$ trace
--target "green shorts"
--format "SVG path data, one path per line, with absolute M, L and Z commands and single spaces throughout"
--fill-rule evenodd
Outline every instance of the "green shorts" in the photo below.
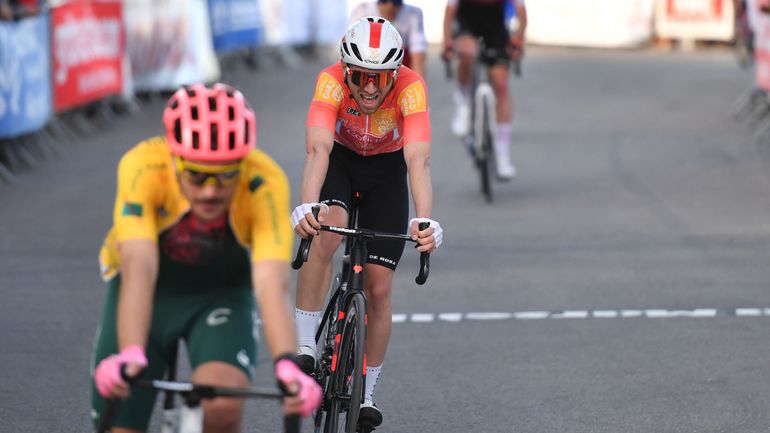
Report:
M 173 359 L 180 339 L 184 341 L 189 359 L 193 370 L 203 363 L 214 361 L 225 362 L 241 369 L 251 380 L 257 357 L 257 337 L 255 299 L 250 287 L 184 294 L 168 293 L 161 290 L 156 291 L 149 337 L 146 348 L 148 367 L 141 373 L 143 379 L 161 379 L 167 370 L 169 362 Z M 93 361 L 91 371 L 101 360 L 118 351 L 116 328 L 116 311 L 120 280 L 119 276 L 110 280 L 100 328 L 95 336 Z M 121 410 L 113 426 L 146 431 L 155 402 L 156 392 L 148 389 L 133 388 L 130 395 L 121 405 Z M 92 379 L 92 417 L 94 424 L 98 429 L 102 413 L 106 407 L 106 400 L 97 392 Z

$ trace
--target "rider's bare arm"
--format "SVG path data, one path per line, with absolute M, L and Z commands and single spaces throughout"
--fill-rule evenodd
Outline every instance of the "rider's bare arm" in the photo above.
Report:
M 260 313 L 268 346 L 273 358 L 289 353 L 297 353 L 296 338 L 289 288 L 290 273 L 287 261 L 281 260 L 261 260 L 252 263 L 252 282 L 259 305 Z
M 159 265 L 159 257 L 158 246 L 155 241 L 147 239 L 131 239 L 120 242 L 119 249 L 121 264 L 121 285 L 117 311 L 118 342 L 121 349 L 132 345 L 145 346 L 150 327 L 154 294 Z
M 446 7 L 443 25 L 443 33 L 444 37 L 443 41 L 444 51 L 446 51 L 453 46 L 453 36 L 452 32 L 454 24 L 455 17 L 457 12 L 457 5 L 455 4 L 448 3 Z M 444 54 L 449 54 L 445 52 Z
M 425 76 L 425 72 L 426 52 L 410 52 L 410 68 L 416 72 L 423 77 Z
M 427 142 L 413 142 L 404 146 L 404 155 L 407 166 L 410 186 L 414 202 L 416 216 L 421 217 L 430 218 L 432 211 L 432 187 L 429 162 L 430 156 L 430 144 Z
M 320 195 L 320 191 L 324 181 L 328 167 L 329 159 L 329 155 L 333 147 L 334 139 L 333 131 L 321 127 L 309 126 L 306 132 L 307 151 L 305 167 L 304 167 L 301 191 L 301 198 L 303 203 L 317 202 Z
M 525 35 L 527 24 L 527 14 L 526 7 L 520 2 L 516 2 L 516 6 L 517 16 L 519 21 L 519 25 L 517 30 L 512 36 L 516 38 L 523 43 Z

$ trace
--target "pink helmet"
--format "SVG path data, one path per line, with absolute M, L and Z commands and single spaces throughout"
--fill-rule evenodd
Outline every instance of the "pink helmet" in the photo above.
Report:
M 254 113 L 241 92 L 228 85 L 218 83 L 209 88 L 201 84 L 180 87 L 170 98 L 164 111 L 163 118 L 166 130 L 167 141 L 172 153 L 187 159 L 216 162 L 239 159 L 245 156 L 256 144 L 256 123 Z
M 374 16 L 368 16 L 362 18 L 347 29 L 341 41 L 340 48 L 342 60 L 346 64 L 368 69 L 381 70 L 395 70 L 401 66 L 404 56 L 403 42 L 401 36 L 392 24 L 383 18 Z

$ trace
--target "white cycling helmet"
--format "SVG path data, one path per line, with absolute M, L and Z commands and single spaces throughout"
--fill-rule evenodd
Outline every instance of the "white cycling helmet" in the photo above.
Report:
M 401 36 L 392 24 L 386 19 L 375 16 L 368 16 L 362 18 L 348 28 L 343 37 L 340 46 L 342 61 L 346 64 L 374 70 L 395 70 L 401 66 L 404 55 L 403 42 Z

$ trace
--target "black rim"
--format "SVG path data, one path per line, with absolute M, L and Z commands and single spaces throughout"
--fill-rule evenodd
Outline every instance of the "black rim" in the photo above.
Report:
M 492 202 L 492 191 L 490 179 L 490 164 L 492 163 L 491 152 L 491 132 L 488 127 L 488 120 L 490 113 L 488 113 L 486 103 L 481 109 L 483 130 L 481 131 L 482 135 L 482 144 L 478 162 L 481 181 L 482 192 L 488 202 Z
M 343 370 L 350 374 L 351 379 L 347 388 L 350 398 L 349 407 L 346 419 L 346 433 L 356 433 L 360 407 L 363 398 L 364 384 L 364 375 L 365 325 L 365 304 L 363 295 L 357 295 L 352 298 L 350 307 L 348 311 L 348 318 L 343 335 L 343 345 L 347 342 L 347 346 L 341 346 L 341 352 L 350 354 Z

